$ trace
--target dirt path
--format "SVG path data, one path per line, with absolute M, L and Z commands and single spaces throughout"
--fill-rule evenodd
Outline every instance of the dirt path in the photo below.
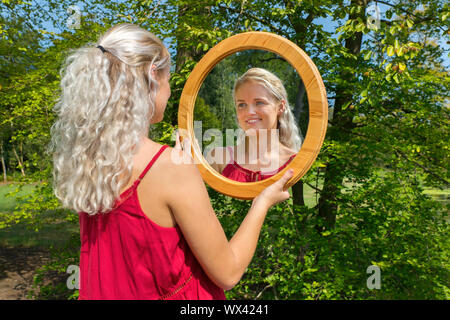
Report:
M 29 300 L 28 293 L 32 288 L 34 273 L 35 269 L 49 261 L 50 256 L 49 252 L 39 248 L 6 248 L 0 247 L 0 300 Z

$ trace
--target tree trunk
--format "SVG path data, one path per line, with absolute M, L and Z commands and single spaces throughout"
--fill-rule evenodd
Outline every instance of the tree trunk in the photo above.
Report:
M 23 156 L 23 143 L 21 140 L 20 145 L 20 157 L 22 164 L 24 163 Z
M 23 163 L 20 158 L 19 155 L 18 155 L 15 147 L 14 144 L 12 145 L 13 151 L 15 156 L 17 161 L 18 161 L 19 167 L 21 171 L 22 177 L 25 177 L 24 166 L 23 168 Z
M 175 73 L 179 73 L 184 65 L 188 60 L 193 58 L 194 54 L 193 50 L 187 47 L 182 43 L 186 40 L 179 35 L 184 33 L 177 31 L 177 50 L 175 60 L 176 65 L 175 66 Z M 190 10 L 190 6 L 186 4 L 180 4 L 178 7 L 178 20 L 177 29 L 179 30 L 183 28 L 183 17 L 188 14 L 189 10 Z
M 187 61 L 199 61 L 203 53 L 202 49 L 197 49 L 197 44 L 202 41 L 199 37 L 192 34 L 187 33 L 185 25 L 186 24 L 192 27 L 209 30 L 213 29 L 210 7 L 206 6 L 206 1 L 200 1 L 196 2 L 185 2 L 178 4 L 177 13 L 177 23 L 175 35 L 176 39 L 175 73 L 181 73 Z M 178 103 L 181 96 L 182 88 L 183 83 L 178 87 L 173 90 L 171 99 L 174 103 L 173 107 L 166 110 L 165 116 L 169 117 L 168 121 L 175 125 L 178 123 L 177 113 Z
M 294 108 L 294 116 L 300 132 L 302 141 L 302 143 L 306 134 L 309 116 L 309 108 L 307 107 L 306 90 L 305 85 L 300 77 Z M 306 36 L 308 27 L 315 17 L 315 14 L 312 10 L 305 19 L 300 18 L 302 15 L 296 9 L 294 13 L 289 15 L 288 18 L 296 33 L 296 38 L 292 39 L 298 46 L 304 50 L 306 49 Z M 293 195 L 293 204 L 303 206 L 305 205 L 304 196 L 304 183 L 300 180 L 292 187 Z M 290 2 L 286 2 L 286 7 L 291 9 L 294 4 Z
M 336 219 L 337 207 L 337 197 L 343 183 L 345 168 L 346 164 L 331 156 L 325 170 L 324 183 L 320 196 L 318 205 L 319 207 L 319 216 L 324 219 L 324 228 L 319 228 L 319 230 L 334 228 Z M 336 95 L 332 125 L 328 132 L 330 140 L 338 142 L 346 140 L 346 135 L 342 128 L 347 132 L 351 130 L 354 126 L 352 119 L 354 115 L 347 109 L 342 111 L 342 107 L 352 99 L 352 82 L 356 80 L 353 74 L 348 71 L 342 71 L 339 76 L 343 81 L 336 88 Z M 360 53 L 362 40 L 362 33 L 358 32 L 352 37 L 346 39 L 345 46 L 351 53 L 357 55 Z M 367 0 L 352 0 L 350 6 L 362 6 L 361 12 L 350 15 L 349 19 L 353 20 L 360 17 L 364 20 L 365 13 L 367 4 Z
M 187 40 L 186 38 L 186 34 L 184 30 L 184 23 L 199 28 L 212 29 L 213 25 L 211 21 L 211 7 L 206 5 L 206 2 L 198 1 L 197 3 L 181 4 L 178 5 L 177 43 L 177 51 L 175 59 L 176 64 L 175 68 L 175 72 L 180 72 L 183 66 L 188 60 L 199 61 L 204 52 L 202 49 L 197 49 L 196 46 L 201 39 L 192 39 L 198 36 L 189 35 Z
M 304 98 L 305 98 L 306 89 L 304 85 L 302 80 L 300 78 L 299 82 L 298 87 L 294 108 L 294 117 L 298 126 L 299 126 L 299 130 L 301 135 L 302 142 L 303 142 L 303 138 L 306 132 L 305 127 L 304 120 L 307 109 L 305 106 L 305 102 Z M 303 183 L 300 179 L 292 188 L 293 194 L 293 205 L 305 206 L 304 197 L 304 188 Z
M 1 160 L 3 172 L 4 182 L 7 183 L 7 175 L 5 162 L 4 157 L 3 144 L 0 144 L 1 154 Z

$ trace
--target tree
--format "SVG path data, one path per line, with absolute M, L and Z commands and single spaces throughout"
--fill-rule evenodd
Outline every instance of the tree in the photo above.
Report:
M 191 1 L 136 1 L 131 5 L 115 2 L 82 2 L 84 13 L 79 30 L 64 27 L 57 33 L 40 32 L 43 20 L 52 20 L 55 24 L 67 18 L 66 9 L 71 1 L 57 2 L 50 0 L 33 4 L 4 2 L 7 11 L 31 16 L 31 20 L 3 16 L 1 47 L 13 52 L 17 68 L 6 58 L 1 58 L 2 69 L 8 76 L 1 79 L 2 133 L 6 164 L 15 158 L 12 147 L 23 144 L 22 156 L 27 175 L 25 181 L 39 181 L 36 191 L 8 221 L 0 221 L 0 229 L 15 221 L 30 221 L 34 227 L 43 223 L 39 213 L 60 208 L 51 190 L 51 161 L 44 151 L 53 117 L 51 108 L 58 91 L 59 67 L 68 49 L 95 41 L 100 33 L 119 22 L 137 23 L 153 32 L 169 43 L 174 65 L 171 80 L 173 94 L 163 123 L 155 127 L 154 138 L 168 143 L 177 118 L 176 110 L 183 85 L 196 62 L 217 42 L 236 33 L 253 30 L 262 30 L 277 33 L 298 44 L 315 62 L 324 80 L 330 102 L 329 129 L 321 152 L 310 170 L 294 188 L 294 200 L 271 209 L 263 228 L 255 258 L 238 286 L 227 293 L 228 298 L 353 299 L 448 299 L 448 223 L 444 220 L 449 206 L 435 201 L 424 193 L 424 187 L 448 188 L 449 175 L 448 170 L 448 72 L 442 61 L 443 49 L 438 40 L 448 35 L 448 6 L 444 1 L 432 0 L 387 2 L 363 0 L 339 1 L 261 1 L 213 0 Z M 209 189 L 212 202 L 228 236 L 234 231 L 247 211 L 250 202 L 231 199 Z M 302 82 L 298 80 L 290 90 L 296 98 L 296 112 L 302 128 L 308 107 Z M 381 267 L 382 290 L 371 290 L 366 287 L 366 270 L 371 264 Z M 367 8 L 376 4 L 383 10 L 379 28 L 373 30 L 367 22 Z M 305 205 L 306 186 L 315 190 L 318 202 L 309 207 Z M 213 113 L 210 108 L 217 97 L 212 90 L 199 111 Z M 66 251 L 76 261 L 78 252 L 76 234 L 73 246 Z M 18 37 L 13 43 L 6 41 L 4 29 Z M 27 35 L 36 34 L 36 42 L 27 47 Z M 65 212 L 67 219 L 76 223 L 76 214 Z M 45 6 L 49 11 L 36 10 L 36 6 Z M 27 49 L 27 54 L 22 54 L 22 47 Z M 323 21 L 331 24 L 326 29 Z M 59 268 L 66 263 L 61 259 Z

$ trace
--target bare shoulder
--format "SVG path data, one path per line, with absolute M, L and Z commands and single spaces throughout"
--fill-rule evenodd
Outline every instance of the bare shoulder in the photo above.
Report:
M 180 150 L 168 147 L 162 155 L 156 178 L 157 183 L 160 187 L 160 193 L 161 197 L 166 203 L 173 213 L 177 220 L 186 213 L 185 208 L 188 208 L 188 203 L 193 202 L 192 206 L 200 209 L 203 206 L 201 204 L 210 206 L 209 199 L 205 184 L 197 167 L 190 155 Z
M 185 175 L 196 174 L 198 171 L 191 156 L 187 154 L 181 150 L 172 148 L 168 146 L 160 156 L 157 167 L 163 176 L 169 179 L 172 178 L 180 177 Z
M 154 222 L 163 227 L 173 227 L 177 224 L 171 208 L 175 199 L 186 198 L 185 190 L 200 189 L 198 186 L 194 187 L 186 185 L 197 180 L 197 184 L 201 184 L 202 180 L 192 161 L 187 157 L 183 158 L 183 154 L 178 150 L 169 147 L 162 150 L 163 146 L 150 140 L 145 139 L 141 143 L 134 159 L 134 174 L 137 178 L 138 174 L 143 172 L 144 168 L 148 166 L 152 159 L 155 159 L 149 171 L 144 176 L 140 183 L 137 191 L 140 204 L 145 215 Z
M 160 154 L 143 180 L 142 183 L 157 185 L 160 191 L 166 188 L 173 188 L 173 182 L 177 181 L 186 176 L 188 177 L 199 174 L 192 158 L 180 150 L 169 147 L 166 147 Z M 141 144 L 140 148 L 135 158 L 134 163 L 140 173 L 143 170 L 152 158 L 156 156 L 163 146 L 146 138 Z
M 283 145 L 280 151 L 281 164 L 282 163 L 284 163 L 288 161 L 294 156 L 298 153 L 294 150 Z
M 293 149 L 290 148 L 286 146 L 282 145 L 281 152 L 281 154 L 286 156 L 289 157 L 290 157 L 297 154 L 298 152 Z
M 159 156 L 157 160 L 153 164 L 150 171 L 145 176 L 141 183 L 147 186 L 148 190 L 158 195 L 159 200 L 164 200 L 168 204 L 173 200 L 177 201 L 186 197 L 194 198 L 198 193 L 207 195 L 206 188 L 200 173 L 190 154 L 178 149 L 167 147 Z M 147 153 L 147 161 L 161 149 L 162 145 L 152 142 L 146 142 L 140 152 Z

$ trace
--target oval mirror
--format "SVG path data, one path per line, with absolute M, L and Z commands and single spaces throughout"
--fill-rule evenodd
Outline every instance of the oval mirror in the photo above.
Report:
M 191 152 L 205 182 L 219 192 L 239 199 L 252 199 L 266 187 L 276 181 L 291 167 L 294 171 L 294 175 L 287 185 L 289 187 L 296 183 L 310 168 L 321 148 L 326 131 L 328 118 L 328 106 L 324 84 L 316 67 L 312 61 L 300 48 L 290 41 L 275 34 L 264 32 L 249 32 L 236 35 L 222 41 L 209 51 L 198 63 L 190 75 L 185 85 L 181 96 L 178 116 L 180 135 L 189 138 L 192 142 Z

